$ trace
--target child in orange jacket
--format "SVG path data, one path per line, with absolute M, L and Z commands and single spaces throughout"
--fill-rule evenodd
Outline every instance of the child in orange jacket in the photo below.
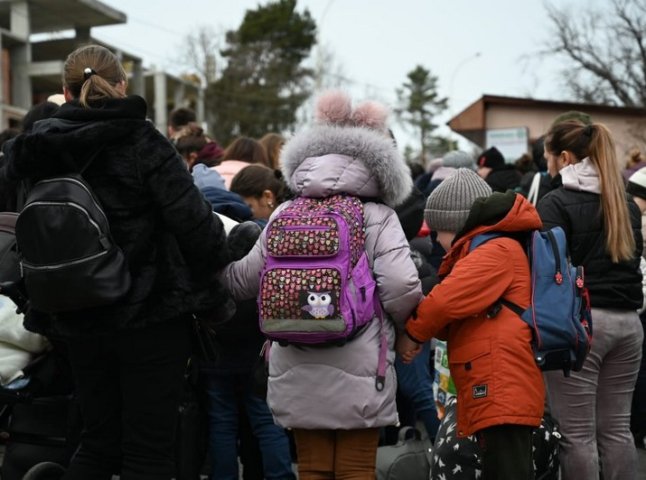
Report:
M 459 436 L 477 435 L 483 450 L 483 479 L 533 479 L 531 430 L 540 424 L 543 413 L 544 397 L 543 379 L 532 353 L 530 328 L 512 311 L 498 303 L 502 298 L 521 306 L 529 306 L 531 289 L 529 263 L 522 244 L 515 237 L 543 226 L 535 209 L 523 196 L 510 192 L 492 194 L 490 187 L 472 170 L 460 169 L 445 181 L 428 197 L 425 214 L 429 227 L 438 232 L 438 240 L 447 252 L 439 271 L 442 280 L 419 305 L 415 316 L 406 323 L 406 333 L 398 341 L 398 351 L 405 361 L 410 361 L 419 350 L 420 344 L 434 337 L 447 340 L 450 372 L 458 392 L 457 412 Z M 470 252 L 471 241 L 477 235 L 489 232 L 500 232 L 506 235 L 492 239 Z

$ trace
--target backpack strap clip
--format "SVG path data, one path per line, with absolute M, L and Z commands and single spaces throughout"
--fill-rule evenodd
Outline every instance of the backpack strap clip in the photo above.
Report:
M 385 330 L 385 320 L 384 318 L 385 314 L 380 301 L 376 293 L 375 292 L 374 301 L 374 308 L 375 314 L 379 317 L 380 325 L 380 346 L 378 358 L 378 363 L 377 374 L 375 380 L 375 387 L 378 392 L 384 391 L 385 383 L 385 377 L 387 362 L 388 342 Z
M 487 312 L 486 314 L 486 318 L 491 319 L 495 318 L 498 314 L 502 308 L 502 304 L 501 301 L 497 301 Z
M 492 319 L 496 317 L 501 310 L 503 306 L 508 308 L 521 318 L 525 311 L 526 310 L 516 304 L 505 299 L 501 298 L 489 309 L 486 315 L 487 319 Z

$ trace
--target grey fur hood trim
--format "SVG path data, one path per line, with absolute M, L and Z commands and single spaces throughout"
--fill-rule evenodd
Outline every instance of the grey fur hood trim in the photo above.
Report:
M 410 171 L 397 149 L 393 141 L 382 133 L 365 128 L 357 127 L 345 127 L 326 125 L 319 125 L 296 134 L 284 147 L 281 153 L 282 172 L 289 186 L 294 191 L 298 191 L 292 176 L 299 166 L 307 159 L 332 154 L 346 155 L 360 160 L 373 175 L 378 185 L 382 201 L 393 208 L 403 203 L 412 191 L 412 181 Z

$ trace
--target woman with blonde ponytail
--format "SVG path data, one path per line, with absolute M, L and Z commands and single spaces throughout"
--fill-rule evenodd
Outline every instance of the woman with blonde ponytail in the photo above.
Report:
M 642 246 L 640 209 L 627 197 L 612 137 L 605 125 L 594 123 L 587 125 L 577 121 L 566 121 L 552 126 L 545 139 L 545 154 L 549 171 L 558 187 L 543 198 L 537 207 L 545 229 L 560 226 L 565 230 L 573 264 L 583 266 L 591 298 L 594 339 L 583 369 L 566 378 L 561 372 L 546 372 L 545 377 L 552 414 L 559 422 L 563 436 L 560 455 L 562 479 L 599 479 L 601 464 L 604 480 L 637 478 L 637 456 L 630 429 L 630 414 L 633 391 L 641 360 L 643 332 L 636 310 L 642 306 L 640 259 Z
M 193 313 L 208 312 L 223 320 L 230 312 L 224 310 L 231 305 L 215 274 L 229 261 L 223 227 L 202 197 L 178 152 L 147 118 L 144 98 L 126 95 L 128 77 L 115 55 L 101 46 L 89 45 L 71 52 L 64 65 L 63 90 L 66 101 L 51 118 L 37 122 L 32 131 L 19 136 L 8 150 L 4 174 L 9 178 L 34 182 L 50 176 L 80 172 L 102 206 L 110 226 L 113 240 L 123 251 L 131 278 L 131 288 L 113 304 L 92 308 L 82 308 L 53 315 L 32 308 L 25 314 L 25 327 L 60 341 L 67 347 L 84 424 L 81 441 L 63 480 L 108 480 L 118 473 L 122 480 L 169 480 L 175 476 L 174 441 L 185 370 L 190 353 Z

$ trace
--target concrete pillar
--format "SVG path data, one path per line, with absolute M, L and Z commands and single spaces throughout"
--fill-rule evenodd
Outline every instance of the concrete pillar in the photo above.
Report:
M 137 95 L 144 97 L 145 93 L 145 89 L 143 73 L 143 65 L 141 60 L 134 60 L 132 68 L 132 76 L 130 80 L 131 90 L 132 94 Z
M 32 103 L 32 97 L 31 80 L 27 70 L 30 63 L 30 44 L 23 44 L 25 45 L 15 46 L 11 51 L 11 78 L 12 94 L 11 103 L 16 106 L 27 109 L 31 107 Z
M 208 128 L 209 126 L 205 117 L 205 90 L 201 86 L 197 88 L 196 111 L 196 116 L 197 122 L 203 125 L 204 130 L 208 132 Z
M 28 66 L 31 61 L 31 46 L 29 42 L 30 25 L 29 18 L 29 7 L 27 1 L 11 3 L 11 33 L 19 37 L 23 38 L 25 43 L 13 47 L 10 52 L 11 58 L 11 99 L 7 101 L 16 106 L 27 109 L 32 106 L 32 94 L 31 81 L 28 71 Z
M 167 83 L 165 73 L 162 71 L 155 71 L 154 76 L 154 104 L 155 116 L 154 120 L 157 128 L 163 135 L 167 135 Z
M 174 91 L 174 101 L 173 108 L 183 107 L 185 106 L 186 88 L 184 83 L 180 81 L 177 85 Z
M 27 1 L 23 1 L 21 2 L 12 2 L 10 8 L 10 30 L 12 34 L 25 40 L 27 42 L 30 34 L 30 27 L 29 6 Z

